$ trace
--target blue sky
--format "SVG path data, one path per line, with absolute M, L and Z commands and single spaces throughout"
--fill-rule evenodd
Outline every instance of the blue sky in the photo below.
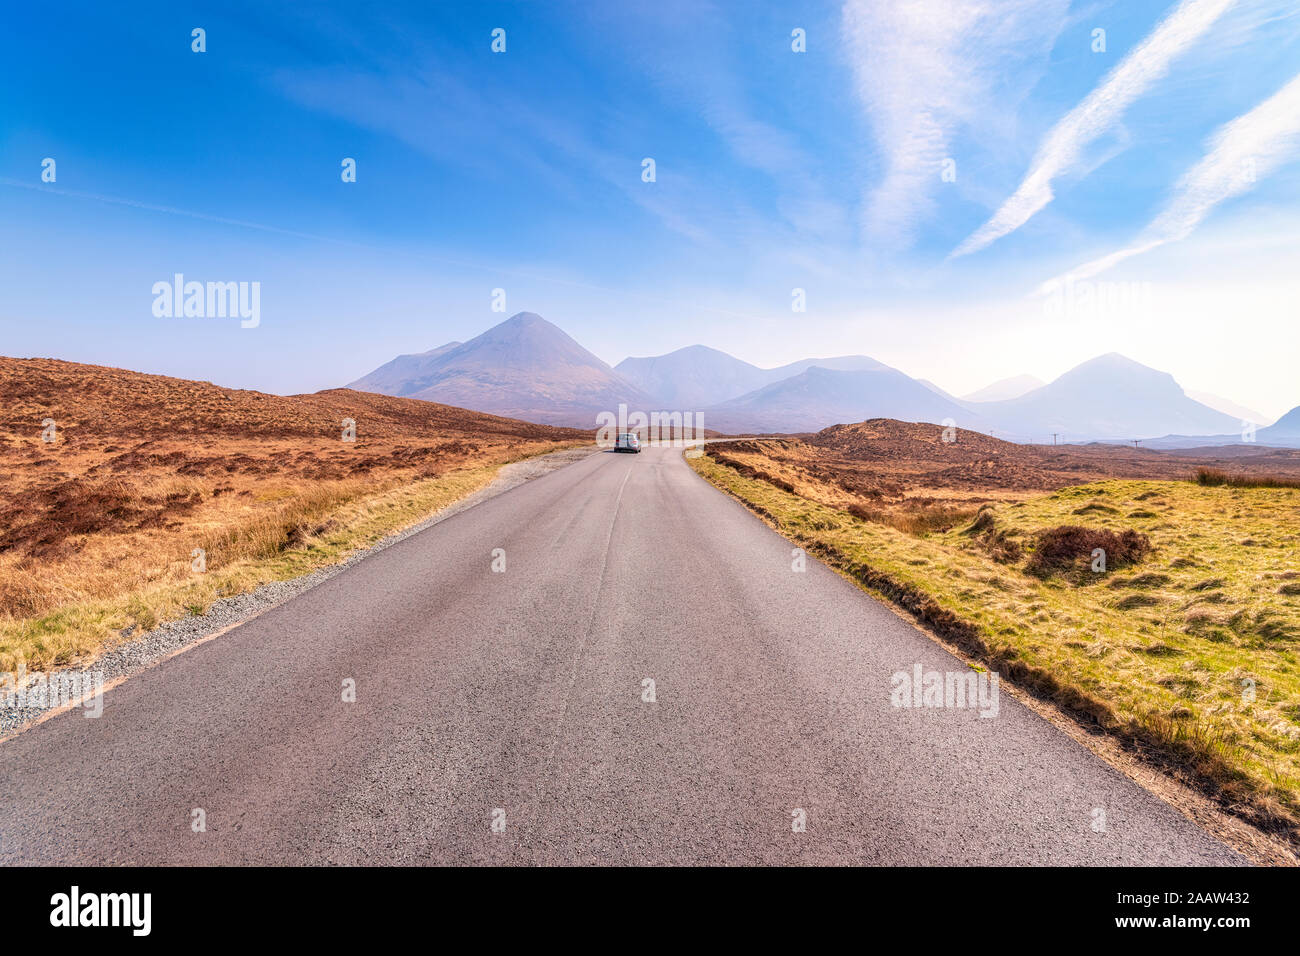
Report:
M 610 363 L 701 342 L 765 366 L 817 354 L 865 353 L 960 394 L 1021 371 L 1048 378 L 1108 350 L 1172 372 L 1186 388 L 1219 393 L 1274 417 L 1300 402 L 1300 84 L 1300 10 L 1284 0 L 1109 3 L 1023 0 L 720 4 L 665 2 L 650 4 L 489 3 L 285 4 L 52 4 L 11 9 L 0 42 L 0 354 L 53 356 L 289 394 L 343 384 L 393 356 L 473 336 L 505 317 L 491 310 L 493 288 L 505 288 L 507 312 L 541 312 Z M 261 323 L 154 317 L 152 284 L 180 272 L 196 280 L 261 282 Z M 356 158 L 357 182 L 340 181 L 342 158 Z M 206 53 L 191 51 L 192 28 L 206 30 Z M 43 158 L 56 159 L 56 182 L 41 182 Z M 491 52 L 492 29 L 506 30 L 506 52 Z M 791 311 L 792 289 L 805 289 L 807 312 Z M 643 158 L 655 158 L 656 182 L 642 182 Z M 791 51 L 793 29 L 805 30 L 807 52 Z

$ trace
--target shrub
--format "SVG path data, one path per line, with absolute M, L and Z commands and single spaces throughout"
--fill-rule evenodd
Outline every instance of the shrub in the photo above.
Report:
M 1108 568 L 1120 567 L 1135 563 L 1152 550 L 1150 538 L 1131 529 L 1118 533 L 1110 530 L 1067 525 L 1041 530 L 1037 535 L 1036 546 L 1026 567 L 1029 572 L 1042 576 L 1088 566 L 1094 550 L 1099 548 L 1105 551 Z

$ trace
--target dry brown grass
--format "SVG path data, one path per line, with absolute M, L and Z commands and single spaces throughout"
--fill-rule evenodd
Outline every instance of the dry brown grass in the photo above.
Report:
M 946 502 L 920 498 L 905 500 L 895 507 L 855 502 L 847 506 L 847 512 L 861 520 L 880 522 L 910 534 L 923 535 L 938 531 L 945 531 L 959 524 L 970 521 L 976 513 L 976 508 L 959 506 Z M 789 486 L 783 490 L 793 490 Z
M 1239 488 L 1300 488 L 1300 478 L 1276 475 L 1231 473 L 1215 468 L 1201 467 L 1196 470 L 1195 479 L 1198 484 L 1209 487 L 1224 486 Z
M 430 403 L 341 390 L 291 398 L 224 389 L 212 385 L 61 362 L 0 358 L 0 670 L 9 669 L 19 655 L 31 669 L 70 663 L 113 643 L 120 628 L 138 629 L 262 582 L 306 571 L 422 516 L 483 485 L 504 462 L 591 440 L 584 432 L 540 426 Z M 43 442 L 41 422 L 55 419 L 58 440 Z M 356 420 L 356 441 L 342 441 L 344 418 Z M 205 551 L 206 572 L 192 570 L 195 548 Z

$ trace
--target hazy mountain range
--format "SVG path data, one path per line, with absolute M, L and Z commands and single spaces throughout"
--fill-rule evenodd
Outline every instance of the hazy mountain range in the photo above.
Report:
M 882 364 L 866 356 L 847 356 L 802 360 L 772 369 L 763 369 L 706 346 L 694 345 L 660 356 L 641 358 L 625 358 L 613 370 L 674 409 L 695 409 L 713 406 L 799 374 L 813 367 L 837 370 L 874 370 L 886 368 Z
M 347 386 L 353 389 L 428 400 L 542 423 L 594 428 L 597 412 L 616 411 L 621 402 L 632 410 L 700 412 L 708 428 L 728 432 L 811 432 L 836 424 L 883 418 L 957 425 L 1015 441 L 1143 441 L 1168 447 L 1242 442 L 1244 409 L 1225 399 L 1206 395 L 1217 408 L 1186 393 L 1171 376 L 1111 352 L 1083 363 L 1047 384 L 1027 375 L 1001 380 L 961 398 L 864 355 L 807 359 L 765 370 L 715 349 L 695 344 L 660 356 L 626 358 L 612 368 L 540 315 L 519 313 L 466 343 L 452 342 L 427 352 L 399 356 Z M 1257 442 L 1300 446 L 1300 407 L 1271 426 L 1257 429 Z
M 1258 428 L 1254 436 L 1254 443 L 1286 447 L 1300 447 L 1300 406 L 1286 413 L 1272 425 Z M 1145 443 L 1149 448 L 1180 448 L 1205 447 L 1244 443 L 1244 430 L 1240 428 L 1233 432 L 1214 435 L 1183 435 L 1171 434 Z
M 815 366 L 755 391 L 703 410 L 707 426 L 728 432 L 762 431 L 797 432 L 819 430 L 832 424 L 848 423 L 873 418 L 891 418 L 903 421 L 950 422 L 972 430 L 989 431 L 990 423 L 979 415 L 895 369 L 883 365 L 871 370 L 838 370 Z
M 1248 407 L 1240 405 L 1230 400 L 1211 393 L 1199 391 L 1187 390 L 1186 393 L 1190 398 L 1241 421 L 1253 423 L 1259 426 L 1269 425 L 1270 421 L 1269 417 Z

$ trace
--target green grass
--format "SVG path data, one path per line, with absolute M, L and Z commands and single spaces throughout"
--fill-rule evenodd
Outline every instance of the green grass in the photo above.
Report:
M 1239 488 L 1172 481 L 1107 480 L 984 509 L 974 523 L 918 535 L 812 502 L 703 457 L 690 463 L 704 477 L 746 503 L 780 530 L 975 654 L 1002 674 L 1050 698 L 1075 715 L 1141 745 L 1156 758 L 1259 824 L 1296 833 L 1300 819 L 1300 592 L 1300 491 L 1288 488 Z M 1063 525 L 1136 532 L 1148 537 L 1154 549 L 1131 566 L 1100 574 L 1081 569 L 1043 577 L 1026 572 L 1040 531 Z

